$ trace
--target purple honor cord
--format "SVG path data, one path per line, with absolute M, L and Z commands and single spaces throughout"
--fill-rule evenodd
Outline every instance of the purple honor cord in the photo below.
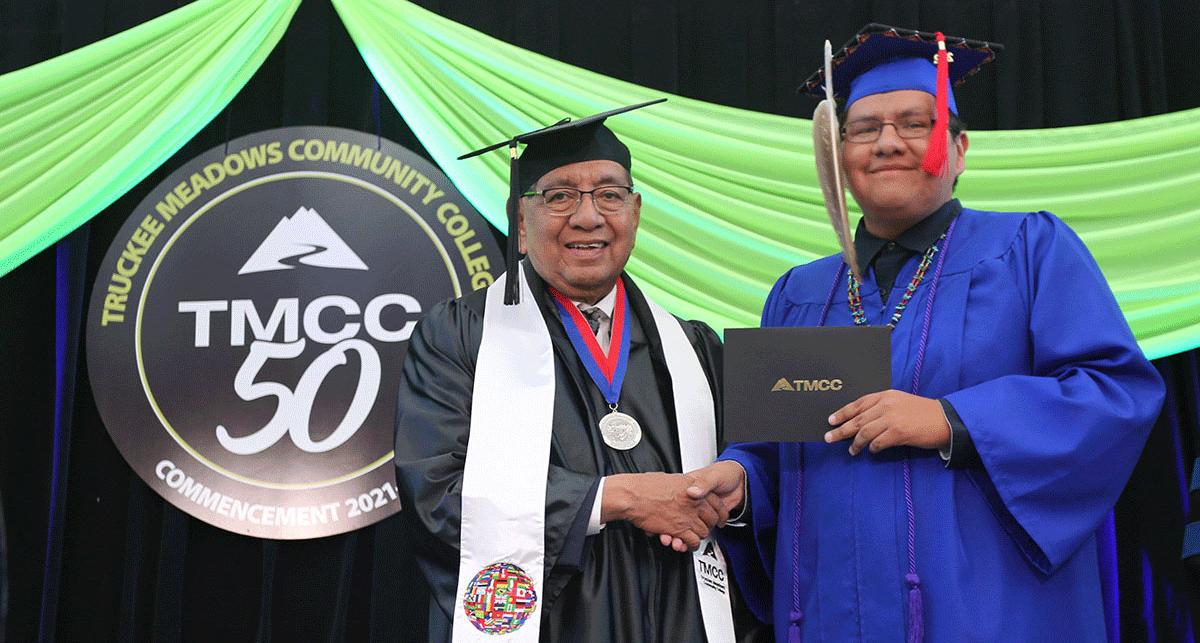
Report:
M 912 491 L 910 455 L 912 447 L 905 447 L 905 457 L 903 463 L 903 476 L 907 529 L 907 572 L 905 576 L 905 584 L 908 589 L 906 643 L 919 643 L 924 638 L 923 599 L 920 587 L 921 581 L 916 569 L 915 536 L 916 527 Z M 914 362 L 914 371 L 909 393 L 917 394 L 929 336 L 934 302 L 952 235 L 958 222 L 956 217 L 947 230 L 943 239 L 929 290 L 922 322 L 920 338 Z M 818 326 L 825 326 L 841 276 L 845 271 L 846 265 L 842 262 L 835 273 L 835 277 L 820 315 Z M 799 548 L 800 526 L 799 501 L 796 502 L 797 514 L 793 538 L 793 551 L 798 552 Z M 800 614 L 798 595 L 793 595 L 793 616 Z M 793 587 L 799 584 L 798 566 L 793 563 Z M 799 488 L 798 495 L 803 492 Z

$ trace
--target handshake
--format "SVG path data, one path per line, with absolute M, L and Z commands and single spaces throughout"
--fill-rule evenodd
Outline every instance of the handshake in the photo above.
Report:
M 663 545 L 682 553 L 696 549 L 713 528 L 724 526 L 732 511 L 743 504 L 746 475 L 739 463 L 720 461 L 706 467 L 684 474 L 671 474 L 659 472 L 615 475 L 607 477 L 604 482 L 601 517 L 603 522 L 625 519 L 651 536 L 657 535 Z

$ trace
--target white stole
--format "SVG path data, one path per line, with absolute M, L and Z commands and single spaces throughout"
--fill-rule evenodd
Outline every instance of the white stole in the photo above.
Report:
M 503 305 L 503 278 L 499 278 L 487 291 L 481 343 L 475 372 L 469 440 L 463 478 L 458 588 L 453 615 L 454 642 L 507 640 L 535 643 L 539 640 L 545 569 L 545 500 L 555 392 L 554 352 L 546 323 L 520 266 L 520 304 Z M 671 379 L 683 472 L 713 463 L 716 455 L 715 413 L 711 390 L 699 360 L 677 319 L 647 298 L 661 341 Z M 732 642 L 734 637 L 724 556 L 713 539 L 705 539 L 692 558 L 707 638 L 712 643 Z

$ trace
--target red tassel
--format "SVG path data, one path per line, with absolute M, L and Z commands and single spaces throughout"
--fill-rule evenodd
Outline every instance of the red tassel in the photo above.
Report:
M 938 51 L 936 55 L 936 69 L 935 122 L 921 167 L 923 171 L 932 176 L 946 177 L 949 173 L 948 164 L 948 128 L 949 112 L 948 108 L 949 94 L 949 56 L 946 48 L 944 36 L 941 32 L 936 32 Z

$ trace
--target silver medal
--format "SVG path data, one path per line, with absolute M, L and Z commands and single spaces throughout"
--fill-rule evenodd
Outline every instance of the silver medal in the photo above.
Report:
M 599 420 L 599 427 L 605 444 L 612 448 L 619 450 L 630 450 L 639 444 L 642 433 L 640 425 L 633 417 L 617 411 L 613 411 Z

